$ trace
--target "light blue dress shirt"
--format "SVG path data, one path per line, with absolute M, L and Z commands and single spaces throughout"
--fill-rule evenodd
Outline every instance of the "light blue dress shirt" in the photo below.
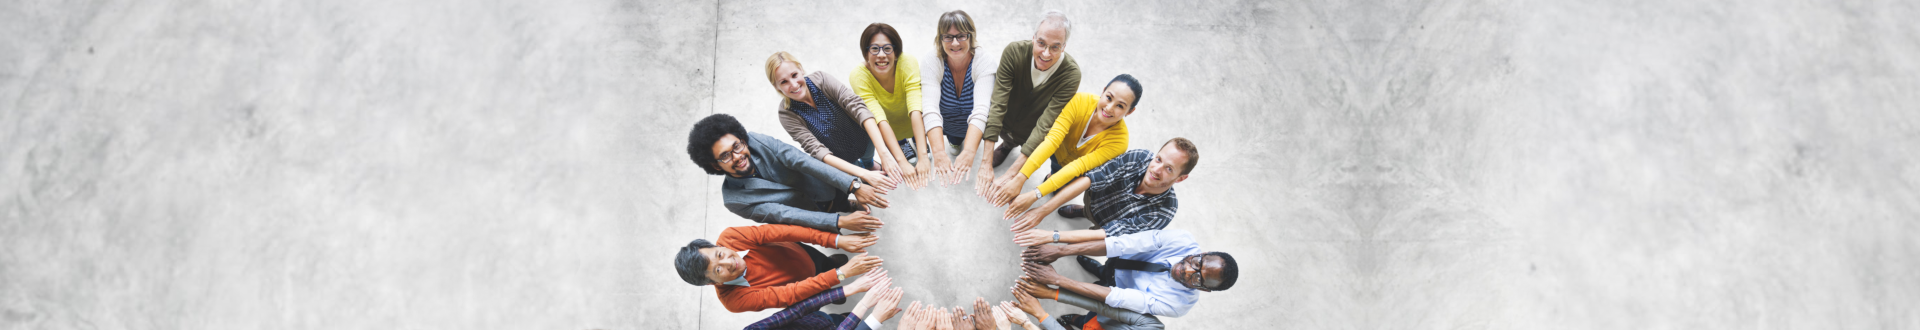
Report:
M 1115 287 L 1104 300 L 1108 305 L 1141 313 L 1167 317 L 1183 317 L 1197 302 L 1199 291 L 1188 288 L 1174 279 L 1170 272 L 1150 272 L 1130 270 L 1114 270 Z M 1122 258 L 1165 265 L 1170 268 L 1187 256 L 1203 253 L 1191 234 L 1182 230 L 1156 230 L 1106 238 L 1107 257 Z

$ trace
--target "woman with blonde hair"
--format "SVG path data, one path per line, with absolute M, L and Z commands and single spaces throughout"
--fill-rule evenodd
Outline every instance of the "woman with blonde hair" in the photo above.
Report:
M 791 54 L 781 51 L 770 56 L 765 64 L 769 81 L 782 97 L 777 108 L 780 123 L 787 132 L 808 154 L 885 192 L 896 187 L 896 182 L 887 175 L 875 170 L 883 168 L 889 173 L 899 173 L 899 164 L 892 162 L 882 164 L 874 160 L 875 150 L 888 150 L 889 144 L 882 134 L 879 123 L 860 99 L 848 86 L 835 79 L 829 74 L 819 71 L 804 75 L 801 63 Z

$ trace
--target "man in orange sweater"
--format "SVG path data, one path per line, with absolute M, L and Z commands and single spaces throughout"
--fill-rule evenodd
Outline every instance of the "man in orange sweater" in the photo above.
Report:
M 674 261 L 679 274 L 686 282 L 696 286 L 713 284 L 722 303 L 730 312 L 741 313 L 790 306 L 839 284 L 847 278 L 864 274 L 881 265 L 881 258 L 868 256 L 864 253 L 842 263 L 833 261 L 822 253 L 799 243 L 808 243 L 833 247 L 850 252 L 861 252 L 879 239 L 872 234 L 838 235 L 795 225 L 770 224 L 757 226 L 730 227 L 717 237 L 717 244 L 696 238 L 679 251 Z

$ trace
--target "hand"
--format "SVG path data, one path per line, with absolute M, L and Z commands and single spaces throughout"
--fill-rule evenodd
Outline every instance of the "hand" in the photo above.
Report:
M 1030 230 L 1037 226 L 1048 214 L 1054 211 L 1043 208 L 1036 208 L 1027 211 L 1015 220 L 1009 229 L 1014 232 L 1020 232 Z
M 859 177 L 868 187 L 877 189 L 880 194 L 887 194 L 892 190 L 897 188 L 897 182 L 891 178 L 887 177 L 886 173 L 878 171 L 856 171 L 855 176 Z
M 943 308 L 931 308 L 937 311 L 929 322 L 930 322 L 935 330 L 954 330 L 952 319 L 958 317 Z
M 949 183 L 952 184 L 958 184 L 964 179 L 965 174 L 969 173 L 975 163 L 974 160 L 978 157 L 974 149 L 970 147 L 963 147 L 959 157 L 955 158 L 951 165 Z
M 1023 269 L 1026 278 L 1037 284 L 1050 285 L 1060 285 L 1062 278 L 1057 272 L 1053 266 L 1028 263 L 1022 263 Z
M 1024 262 L 1043 264 L 1049 264 L 1066 255 L 1063 247 L 1052 245 L 1038 245 L 1029 247 L 1022 252 L 1022 258 Z
M 996 316 L 1001 317 L 1008 321 L 1012 322 L 1013 324 L 1020 325 L 1024 328 L 1030 321 L 1026 318 L 1026 314 L 1015 306 L 1012 302 L 1002 301 L 996 310 Z M 1029 295 L 1028 299 L 1033 299 Z M 1039 304 L 1035 300 L 1034 304 Z
M 1054 238 L 1055 231 L 1038 229 L 1033 229 L 1015 234 L 1013 242 L 1022 247 L 1029 247 L 1046 244 L 1054 242 Z
M 892 318 L 902 310 L 896 307 L 903 294 L 903 289 L 896 287 L 888 290 L 881 296 L 875 307 L 879 309 L 874 310 L 879 316 L 873 319 L 878 323 L 883 323 Z
M 954 307 L 953 310 L 952 325 L 952 329 L 961 330 L 969 330 L 973 329 L 972 324 L 972 316 L 966 313 L 965 310 L 959 307 Z
M 979 157 L 980 159 L 976 173 L 976 196 L 985 197 L 992 185 L 994 179 L 993 174 L 993 167 L 991 163 L 991 157 Z
M 871 233 L 858 233 L 860 234 L 839 235 L 835 244 L 835 248 L 854 253 L 865 253 L 864 248 L 871 246 L 877 243 L 879 238 L 877 234 Z
M 889 160 L 885 162 L 881 162 L 882 171 L 889 177 L 895 181 L 904 182 L 906 177 L 899 164 L 904 162 L 897 162 Z M 873 160 L 877 162 L 885 157 L 877 157 Z
M 924 312 L 919 301 L 914 301 L 905 311 L 906 314 L 899 326 L 900 329 L 909 330 L 918 330 L 925 329 L 919 325 L 923 324 L 925 310 Z
M 875 269 L 872 273 L 861 277 L 844 286 L 845 291 L 844 296 L 850 296 L 868 291 L 874 288 L 884 288 L 890 283 L 890 279 L 886 274 L 885 269 Z
M 878 257 L 870 256 L 865 253 L 862 253 L 853 257 L 845 264 L 840 267 L 841 274 L 845 277 L 859 276 L 879 267 L 882 265 L 882 260 Z
M 1025 213 L 1039 197 L 1038 190 L 1034 190 L 1019 194 L 1014 198 L 1004 213 L 1003 219 L 1010 220 Z
M 922 174 L 917 167 L 913 165 L 904 158 L 897 158 L 897 163 L 900 164 L 901 171 L 904 184 L 917 190 L 924 183 Z
M 989 196 L 989 201 L 996 207 L 1000 207 L 1007 206 L 1018 192 L 1028 178 L 1025 174 L 1016 173 L 1012 176 L 1008 177 L 1004 180 L 996 184 L 995 191 Z
M 891 283 L 890 279 L 885 276 L 884 271 L 878 271 L 865 277 L 876 277 L 879 279 L 873 280 L 873 293 L 863 296 L 860 302 L 856 303 L 855 307 L 850 311 L 853 315 L 858 316 L 865 317 L 872 307 L 879 302 L 888 290 L 888 287 Z M 888 306 L 889 310 L 894 307 Z
M 1013 306 L 1024 312 L 1042 320 L 1048 319 L 1049 315 L 1042 307 L 1039 301 L 1031 294 L 1026 290 L 1018 288 L 1011 290 L 1016 300 Z
M 888 200 L 882 196 L 888 192 L 882 190 L 875 186 L 869 185 L 863 185 L 863 189 L 855 190 L 853 193 L 857 201 L 861 204 L 882 208 L 887 208 L 890 204 Z
M 851 231 L 862 232 L 871 232 L 879 230 L 883 224 L 881 220 L 872 216 L 866 211 L 855 211 L 848 214 L 840 216 L 837 225 L 840 228 Z M 860 251 L 847 250 L 855 253 Z
M 921 176 L 922 187 L 924 187 L 926 182 L 933 181 L 938 181 L 934 179 L 944 171 L 944 167 L 935 166 L 934 164 L 937 160 L 945 157 L 945 154 L 934 154 L 930 148 L 920 156 L 920 160 L 917 166 L 917 171 Z
M 972 328 L 976 330 L 995 330 L 994 321 L 996 318 L 992 317 L 992 310 L 984 298 L 977 297 L 974 304 L 972 321 L 973 325 Z
M 1004 330 L 1010 330 L 1011 326 L 1008 311 L 1001 306 L 1007 303 L 1003 301 L 1000 305 L 989 305 L 990 313 L 997 329 Z M 984 315 L 987 313 L 981 313 Z

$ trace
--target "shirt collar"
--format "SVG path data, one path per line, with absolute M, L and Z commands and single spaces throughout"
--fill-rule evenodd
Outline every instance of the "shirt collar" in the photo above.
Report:
M 744 269 L 740 277 L 723 283 L 723 284 L 730 285 L 740 286 L 744 287 L 751 286 L 747 279 L 745 275 L 745 271 Z M 744 259 L 750 251 L 742 250 L 737 252 L 738 256 Z

